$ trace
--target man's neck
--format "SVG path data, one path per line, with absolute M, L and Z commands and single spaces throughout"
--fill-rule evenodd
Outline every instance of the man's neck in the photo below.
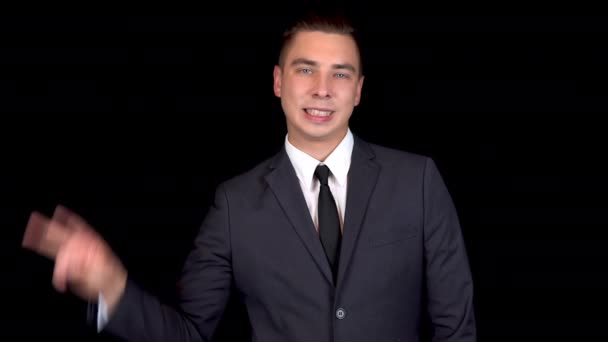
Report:
M 316 159 L 320 161 L 324 161 L 335 149 L 342 141 L 346 135 L 346 133 L 337 139 L 324 140 L 312 141 L 309 140 L 305 141 L 298 139 L 294 139 L 292 136 L 288 135 L 288 139 L 291 144 L 298 149 Z

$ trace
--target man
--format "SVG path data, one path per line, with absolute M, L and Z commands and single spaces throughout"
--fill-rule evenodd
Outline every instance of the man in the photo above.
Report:
M 452 200 L 433 161 L 427 157 L 390 149 L 365 142 L 349 131 L 349 120 L 354 109 L 359 104 L 364 80 L 359 48 L 351 27 L 343 19 L 314 17 L 301 21 L 286 34 L 278 65 L 274 69 L 274 93 L 281 99 L 288 130 L 283 150 L 249 171 L 219 185 L 213 206 L 205 219 L 185 264 L 179 284 L 179 307 L 167 306 L 130 278 L 127 271 L 105 242 L 81 219 L 60 206 L 51 221 L 34 212 L 24 238 L 24 244 L 54 258 L 56 262 L 53 278 L 55 288 L 64 291 L 67 284 L 83 298 L 92 301 L 99 299 L 99 329 L 127 340 L 164 341 L 207 341 L 211 339 L 226 305 L 232 285 L 236 288 L 248 311 L 254 341 L 420 341 L 422 323 L 428 313 L 433 341 L 476 341 L 476 331 L 473 304 L 473 286 L 463 239 Z

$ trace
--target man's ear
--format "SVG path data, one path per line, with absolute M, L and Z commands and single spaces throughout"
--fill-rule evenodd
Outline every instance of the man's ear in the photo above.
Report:
M 355 102 L 355 106 L 357 106 L 360 102 L 362 89 L 364 80 L 364 76 L 362 75 L 361 75 L 358 81 L 356 93 Z
M 282 71 L 280 66 L 279 65 L 275 65 L 273 73 L 274 84 L 273 88 L 275 96 L 280 97 L 281 97 L 281 89 Z

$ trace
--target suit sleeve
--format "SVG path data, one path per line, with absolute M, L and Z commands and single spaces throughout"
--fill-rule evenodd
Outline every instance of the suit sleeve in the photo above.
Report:
M 209 211 L 194 242 L 193 248 L 187 257 L 177 286 L 178 296 L 178 305 L 168 305 L 152 295 L 132 279 L 128 279 L 127 286 L 123 295 L 103 332 L 130 341 L 210 341 L 223 313 L 230 294 L 232 274 L 231 263 L 231 252 L 229 234 L 228 203 L 226 195 L 221 185 L 215 194 L 215 202 Z
M 458 216 L 451 197 L 441 176 L 433 160 L 428 158 L 426 163 L 424 175 L 424 237 L 428 312 L 430 317 L 432 340 L 436 342 L 463 342 L 476 341 L 476 326 L 473 302 L 473 284 L 467 255 Z

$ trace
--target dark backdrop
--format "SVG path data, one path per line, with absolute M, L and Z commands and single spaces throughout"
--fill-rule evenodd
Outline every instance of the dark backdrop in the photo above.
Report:
M 272 94 L 272 73 L 283 14 L 268 8 L 248 8 L 244 11 L 222 10 L 162 10 L 152 13 L 131 14 L 91 12 L 72 14 L 40 11 L 0 16 L 0 110 L 2 114 L 1 172 L 3 259 L 1 332 L 4 336 L 102 339 L 85 325 L 85 305 L 80 301 L 52 290 L 52 262 L 19 248 L 29 213 L 37 209 L 49 214 L 59 202 L 78 212 L 102 233 L 135 276 L 161 297 L 171 301 L 173 282 L 219 182 L 244 171 L 280 149 L 286 132 L 278 99 Z M 534 339 L 608 337 L 603 325 L 608 318 L 605 272 L 607 259 L 605 229 L 606 193 L 603 115 L 607 112 L 606 16 L 569 13 L 557 15 L 495 14 L 477 15 L 412 13 L 374 4 L 355 8 L 362 28 L 366 78 L 362 100 L 352 119 L 352 130 L 366 140 L 434 157 L 442 171 L 460 214 L 475 279 L 479 341 Z M 232 303 L 219 331 L 222 341 L 247 336 L 247 323 L 240 304 Z

